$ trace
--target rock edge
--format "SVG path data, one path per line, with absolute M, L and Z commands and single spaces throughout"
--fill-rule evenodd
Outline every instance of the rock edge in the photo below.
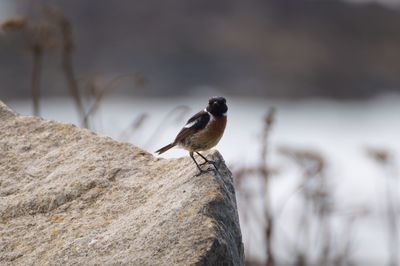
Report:
M 0 101 L 0 265 L 70 265 L 74 264 L 83 265 L 244 265 L 244 255 L 232 177 L 219 152 L 207 155 L 219 163 L 220 175 L 213 170 L 196 178 L 196 169 L 190 158 L 173 159 L 169 160 L 158 158 L 130 144 L 118 142 L 85 129 L 39 118 L 18 115 Z

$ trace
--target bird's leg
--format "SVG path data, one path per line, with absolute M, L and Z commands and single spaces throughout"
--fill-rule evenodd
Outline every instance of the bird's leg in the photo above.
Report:
M 204 156 L 200 153 L 198 152 L 195 153 L 197 154 L 204 159 L 205 162 L 200 164 L 201 165 L 208 164 L 206 163 L 210 164 L 213 164 L 215 167 L 215 161 L 209 160 Z
M 190 156 L 195 163 L 200 172 L 195 176 L 198 176 L 202 174 L 203 173 L 208 171 L 206 171 L 202 170 L 199 165 L 195 159 L 193 155 L 193 152 L 190 152 Z
M 220 173 L 216 165 L 216 162 L 211 160 L 209 160 L 204 156 L 200 153 L 198 152 L 195 153 L 197 154 L 205 160 L 205 162 L 199 165 L 203 165 L 207 163 L 210 164 L 212 164 L 217 172 Z

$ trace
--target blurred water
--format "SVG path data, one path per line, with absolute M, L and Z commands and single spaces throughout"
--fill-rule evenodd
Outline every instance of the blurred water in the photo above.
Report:
M 387 262 L 388 252 L 386 226 L 384 210 L 385 178 L 377 165 L 366 156 L 365 151 L 366 146 L 385 148 L 398 154 L 400 150 L 400 125 L 398 116 L 400 112 L 400 96 L 389 96 L 361 102 L 338 102 L 320 99 L 297 101 L 279 101 L 256 99 L 228 98 L 228 125 L 224 136 L 217 148 L 223 155 L 231 169 L 236 169 L 241 166 L 257 164 L 259 157 L 259 141 L 263 118 L 269 108 L 273 106 L 278 110 L 270 141 L 271 145 L 270 154 L 271 165 L 280 171 L 272 180 L 271 189 L 273 211 L 278 212 L 282 206 L 282 202 L 286 202 L 280 215 L 276 217 L 275 250 L 282 261 L 288 261 L 288 256 L 292 256 L 288 243 L 302 244 L 298 239 L 299 230 L 298 218 L 302 211 L 300 198 L 294 191 L 301 175 L 300 171 L 275 151 L 280 145 L 317 150 L 327 159 L 327 177 L 332 188 L 337 210 L 341 209 L 343 214 L 336 214 L 332 219 L 332 227 L 336 236 L 346 231 L 346 214 L 357 208 L 368 208 L 372 214 L 355 222 L 351 230 L 352 240 L 351 259 L 361 265 L 382 265 Z M 151 99 L 125 99 L 109 99 L 102 105 L 93 121 L 94 129 L 101 134 L 128 141 L 151 152 L 172 141 L 179 129 L 192 114 L 204 108 L 207 98 Z M 247 255 L 261 259 L 265 258 L 260 229 L 258 223 L 244 222 L 242 196 L 238 192 L 238 197 L 242 227 Z M 42 101 L 42 113 L 44 118 L 79 124 L 77 114 L 71 101 L 64 99 L 49 99 Z M 31 115 L 31 105 L 29 101 L 17 101 L 7 103 L 18 112 L 27 115 Z M 131 135 L 127 129 L 133 120 L 144 113 L 149 115 L 141 128 Z M 180 105 L 188 105 L 191 110 L 177 123 L 177 113 L 166 118 L 167 112 Z M 175 149 L 166 153 L 165 157 L 188 156 L 185 151 Z M 256 191 L 260 186 L 259 182 L 250 180 L 247 185 Z M 261 205 L 261 199 L 255 199 L 253 203 L 258 209 Z M 341 237 L 336 240 L 336 248 L 341 248 Z M 395 189 L 400 192 L 397 181 Z M 162 130 L 158 129 L 163 120 Z M 308 252 L 312 255 L 312 247 Z

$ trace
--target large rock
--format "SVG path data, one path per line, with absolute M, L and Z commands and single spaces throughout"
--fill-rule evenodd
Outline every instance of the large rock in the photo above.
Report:
M 0 265 L 195 265 L 243 265 L 244 257 L 232 178 L 221 157 L 217 152 L 209 155 L 219 163 L 220 174 L 213 171 L 199 176 L 193 162 L 188 158 L 167 160 L 156 157 L 127 143 L 118 142 L 106 137 L 99 136 L 88 130 L 69 125 L 37 118 L 17 115 L 0 101 Z

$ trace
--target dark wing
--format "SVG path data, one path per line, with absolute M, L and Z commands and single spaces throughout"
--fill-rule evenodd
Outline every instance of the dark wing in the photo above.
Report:
M 206 127 L 210 119 L 210 117 L 209 113 L 208 113 L 203 110 L 199 112 L 193 116 L 189 119 L 184 127 L 178 134 L 174 142 L 175 143 L 176 143 L 184 139 L 188 136 L 195 133 L 200 130 Z

